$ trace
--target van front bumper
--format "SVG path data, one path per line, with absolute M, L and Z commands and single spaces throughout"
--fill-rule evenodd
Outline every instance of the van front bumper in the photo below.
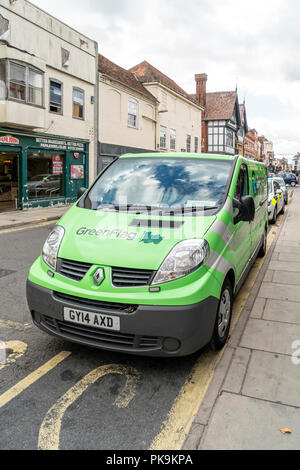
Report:
M 132 314 L 128 308 L 124 312 L 118 308 L 118 304 L 112 304 L 105 306 L 102 301 L 100 307 L 93 301 L 92 306 L 89 300 L 56 292 L 33 283 L 27 280 L 27 300 L 34 324 L 44 331 L 60 338 L 80 344 L 101 349 L 145 356 L 156 356 L 161 357 L 184 356 L 194 353 L 206 345 L 211 339 L 215 323 L 218 305 L 218 299 L 211 296 L 196 304 L 184 306 L 163 306 L 135 305 Z M 120 320 L 120 331 L 105 330 L 72 323 L 64 320 L 64 306 L 86 312 L 99 313 L 103 315 L 118 316 Z

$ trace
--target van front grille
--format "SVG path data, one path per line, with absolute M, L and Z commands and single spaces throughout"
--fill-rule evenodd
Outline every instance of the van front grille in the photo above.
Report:
M 146 286 L 150 285 L 152 279 L 155 271 L 124 268 L 120 268 L 112 267 L 112 284 L 116 287 L 139 287 Z
M 57 261 L 57 267 L 56 269 L 58 273 L 66 277 L 76 281 L 81 281 L 85 275 L 86 275 L 90 268 L 91 268 L 92 264 L 69 260 L 59 258 Z
M 67 294 L 56 292 L 52 292 L 55 299 L 62 301 L 69 305 L 74 305 L 78 308 L 79 305 L 84 309 L 94 309 L 95 311 L 99 310 L 103 311 L 111 311 L 128 313 L 132 313 L 136 311 L 139 305 L 126 304 L 122 303 L 110 302 L 100 300 L 96 300 L 79 297 L 74 296 Z

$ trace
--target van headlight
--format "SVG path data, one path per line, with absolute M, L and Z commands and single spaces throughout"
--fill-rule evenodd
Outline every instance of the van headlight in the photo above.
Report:
M 209 245 L 207 241 L 202 239 L 190 239 L 177 243 L 165 259 L 159 269 L 152 283 L 152 285 L 164 283 L 184 277 L 200 267 L 207 259 L 210 253 Z
M 43 259 L 46 264 L 55 270 L 56 268 L 57 257 L 59 248 L 64 235 L 64 229 L 60 226 L 56 226 L 51 232 L 47 238 L 45 243 L 43 247 L 42 254 Z

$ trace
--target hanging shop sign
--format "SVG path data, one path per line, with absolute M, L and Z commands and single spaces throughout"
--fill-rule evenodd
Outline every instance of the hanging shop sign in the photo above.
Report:
M 74 142 L 65 140 L 61 140 L 42 138 L 36 138 L 36 143 L 37 143 L 43 148 L 52 149 L 63 150 L 79 152 L 84 151 L 84 143 L 78 142 Z
M 0 143 L 11 144 L 19 145 L 19 139 L 16 138 L 12 136 L 1 136 L 0 139 Z
M 71 165 L 71 179 L 84 179 L 84 165 Z
M 56 155 L 52 156 L 52 174 L 55 175 L 62 175 L 63 173 L 63 156 L 59 155 Z

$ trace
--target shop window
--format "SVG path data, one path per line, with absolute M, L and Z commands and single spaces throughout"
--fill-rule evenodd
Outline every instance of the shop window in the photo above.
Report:
M 52 80 L 50 80 L 50 104 L 49 111 L 53 113 L 62 114 L 62 107 L 63 99 L 62 84 L 59 82 Z
M 43 153 L 36 153 L 32 152 L 28 154 L 28 199 L 36 199 L 55 198 L 64 196 L 63 185 L 63 156 Z
M 73 91 L 73 117 L 80 119 L 84 119 L 84 93 L 82 90 L 74 88 Z

